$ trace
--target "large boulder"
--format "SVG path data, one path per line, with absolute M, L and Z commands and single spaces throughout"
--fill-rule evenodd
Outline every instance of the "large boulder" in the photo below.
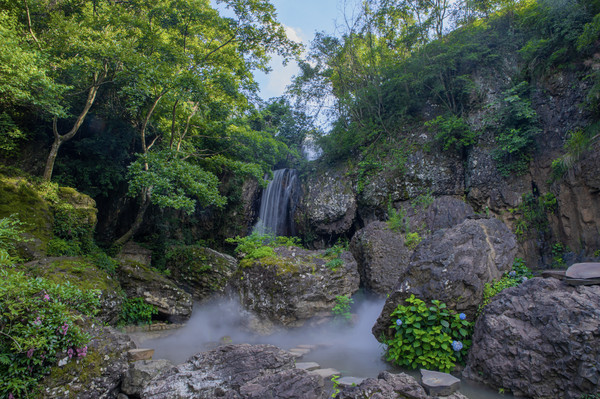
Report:
M 400 277 L 397 285 L 386 301 L 384 308 L 373 329 L 373 333 L 378 338 L 389 335 L 390 313 L 407 298 L 413 295 L 427 302 L 436 299 L 446 303 L 450 308 L 466 314 L 473 319 L 482 300 L 485 284 L 501 277 L 504 272 L 510 270 L 517 250 L 515 236 L 499 219 L 491 219 L 469 219 L 454 227 L 436 232 L 417 247 L 410 261 L 410 265 L 405 275 Z
M 218 252 L 208 248 L 191 245 L 173 247 L 168 251 L 166 267 L 171 271 L 171 278 L 181 286 L 193 295 L 194 299 L 201 300 L 208 298 L 211 294 L 223 292 L 227 284 L 237 269 L 238 264 L 235 258 Z
M 465 373 L 468 378 L 485 383 L 496 389 L 500 388 L 512 391 L 516 395 L 542 399 L 559 398 L 577 398 L 600 392 L 600 286 L 570 286 L 560 280 L 533 278 L 518 286 L 504 290 L 492 299 L 475 325 L 475 330 Z
M 199 398 L 213 399 L 219 397 L 232 399 L 269 398 L 323 398 L 323 379 L 304 370 L 296 369 L 293 355 L 272 345 L 255 345 L 241 344 L 222 346 L 207 352 L 202 352 L 195 355 L 187 362 L 174 367 L 160 374 L 149 382 L 144 389 L 141 396 L 144 399 L 176 399 Z
M 357 262 L 362 284 L 367 289 L 383 297 L 393 290 L 400 276 L 404 275 L 409 264 L 409 260 L 413 250 L 405 245 L 404 234 L 390 230 L 385 222 L 372 222 L 362 229 L 356 232 L 351 241 L 350 249 Z
M 69 359 L 67 355 L 63 354 L 64 358 L 59 359 L 59 365 L 52 368 L 49 375 L 42 380 L 39 397 L 51 399 L 75 398 L 86 399 L 116 399 L 120 391 L 121 379 L 129 367 L 127 351 L 135 347 L 135 345 L 128 336 L 120 333 L 111 328 L 102 326 L 87 320 L 83 328 L 93 338 L 88 345 L 87 355 L 78 359 Z
M 122 287 L 129 298 L 141 297 L 147 303 L 156 306 L 159 317 L 168 319 L 173 322 L 179 322 L 187 320 L 191 315 L 192 311 L 193 301 L 191 295 L 187 293 L 166 277 L 153 269 L 141 263 L 129 260 L 121 260 L 118 269 L 118 276 Z
M 131 396 L 138 397 L 140 396 L 143 390 L 148 384 L 148 382 L 162 372 L 166 371 L 174 366 L 169 360 L 163 359 L 156 360 L 141 360 L 131 363 L 128 370 L 124 373 L 121 388 L 121 392 Z
M 390 230 L 387 223 L 376 221 L 369 224 L 364 228 L 356 232 L 351 242 L 350 249 L 357 261 L 362 285 L 366 288 L 383 296 L 389 294 L 398 283 L 398 279 L 406 273 L 414 248 L 406 246 L 404 234 Z M 438 230 L 451 227 L 461 223 L 466 219 L 474 215 L 473 209 L 463 201 L 449 196 L 444 196 L 433 199 L 429 204 L 410 204 L 410 201 L 402 205 L 410 227 L 410 231 L 419 233 L 421 237 L 425 237 Z
M 256 260 L 249 266 L 240 269 L 240 275 L 233 280 L 240 295 L 242 305 L 256 314 L 278 325 L 298 327 L 304 324 L 311 318 L 331 316 L 331 309 L 336 305 L 336 296 L 350 296 L 358 290 L 360 281 L 356 262 L 350 253 L 346 251 L 341 253 L 338 267 L 329 267 L 331 260 L 326 256 L 325 251 L 312 251 L 295 247 L 281 247 L 275 249 L 276 256 Z
M 369 378 L 365 380 L 357 386 L 347 387 L 342 390 L 336 397 L 336 399 L 361 399 L 365 398 L 376 399 L 429 399 L 433 397 L 428 395 L 423 387 L 412 377 L 404 373 L 395 374 L 385 371 L 379 374 L 377 378 Z M 457 392 L 445 397 L 447 399 L 467 399 L 464 395 Z
M 296 213 L 296 219 L 299 229 L 305 234 L 311 233 L 319 235 L 341 235 L 351 230 L 356 214 L 357 204 L 352 181 L 344 168 L 339 169 L 327 170 L 322 173 L 310 175 L 304 185 L 303 190 L 303 195 Z

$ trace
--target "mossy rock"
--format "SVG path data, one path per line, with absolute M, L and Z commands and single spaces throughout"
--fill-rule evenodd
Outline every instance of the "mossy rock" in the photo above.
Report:
M 63 283 L 68 282 L 79 289 L 86 290 L 96 289 L 102 291 L 101 302 L 101 311 L 97 316 L 99 320 L 115 325 L 118 320 L 121 307 L 124 297 L 124 293 L 117 279 L 111 276 L 103 270 L 98 268 L 89 260 L 83 257 L 58 257 L 54 258 L 46 258 L 29 262 L 19 267 L 29 274 L 36 277 L 42 277 L 57 283 Z
M 70 187 L 59 187 L 58 192 L 58 197 L 63 201 L 69 204 L 73 207 L 78 219 L 79 220 L 89 225 L 93 230 L 97 222 L 97 214 L 96 203 L 91 197 L 76 190 Z
M 23 227 L 27 237 L 32 240 L 21 244 L 19 248 L 19 256 L 28 259 L 40 257 L 46 252 L 48 243 L 53 238 L 53 225 L 54 219 L 52 210 L 50 204 L 42 198 L 33 185 L 23 178 L 19 177 L 7 177 L 0 174 L 0 218 L 4 218 L 16 213 L 20 221 L 26 224 Z
M 119 392 L 122 376 L 129 368 L 128 357 L 128 350 L 135 348 L 135 344 L 125 335 L 118 332 L 111 328 L 100 326 L 91 320 L 84 320 L 82 328 L 93 338 L 88 345 L 88 349 L 86 357 L 69 359 L 64 353 L 59 359 L 65 365 L 53 367 L 49 375 L 40 382 L 41 391 L 39 397 L 48 398 L 61 398 L 94 399 L 104 397 L 116 397 Z
M 233 257 L 218 252 L 211 249 L 194 245 L 187 246 L 175 246 L 170 248 L 167 254 L 167 260 L 166 267 L 171 273 L 172 279 L 182 286 L 198 300 L 204 299 L 216 292 L 223 292 L 230 279 L 236 271 L 238 266 L 237 262 Z

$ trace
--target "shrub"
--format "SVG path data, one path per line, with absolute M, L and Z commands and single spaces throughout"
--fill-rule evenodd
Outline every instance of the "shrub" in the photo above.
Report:
M 416 232 L 412 232 L 414 233 L 407 233 L 405 236 L 405 244 L 409 249 L 414 250 L 418 244 L 422 241 L 423 238 Z
M 112 258 L 105 253 L 100 251 L 92 254 L 88 256 L 88 257 L 93 264 L 99 268 L 105 271 L 110 275 L 115 275 L 118 264 L 116 260 Z
M 341 295 L 336 297 L 336 305 L 332 308 L 332 312 L 334 316 L 334 320 L 339 321 L 347 322 L 351 321 L 352 317 L 350 310 L 353 303 L 353 299 L 346 296 Z
M 146 303 L 142 298 L 136 297 L 138 298 L 127 298 L 123 303 L 118 324 L 121 325 L 131 325 L 135 324 L 139 325 L 144 324 L 151 324 L 153 315 L 157 315 L 158 311 L 154 305 Z
M 15 247 L 16 243 L 21 242 L 27 241 L 23 236 L 23 228 L 22 230 L 23 223 L 19 220 L 17 215 L 14 214 L 7 217 L 0 219 L 0 249 L 4 250 L 8 253 L 12 253 L 15 251 Z
M 82 254 L 82 252 L 79 243 L 76 241 L 67 241 L 63 239 L 58 238 L 54 238 L 48 242 L 47 251 L 48 256 L 77 256 Z
M 521 258 L 515 258 L 511 272 L 505 272 L 502 278 L 492 283 L 486 283 L 484 287 L 483 301 L 478 310 L 478 314 L 480 314 L 491 300 L 491 299 L 506 288 L 517 286 L 533 276 L 530 270 L 526 266 L 524 260 Z
M 469 147 L 475 143 L 480 133 L 472 130 L 463 118 L 452 114 L 447 115 L 441 115 L 436 118 L 425 123 L 425 126 L 436 130 L 437 132 L 435 138 L 442 146 L 444 150 L 448 150 L 451 148 L 460 153 L 465 149 Z
M 57 361 L 58 357 L 76 358 L 86 356 L 88 343 L 90 338 L 79 326 L 83 315 L 92 316 L 96 314 L 100 303 L 98 290 L 79 290 L 68 283 L 56 284 L 41 278 L 32 278 L 19 271 L 9 269 L 0 271 L 0 277 L 4 283 L 0 287 L 0 353 L 0 397 L 34 397 L 37 383 Z
M 425 302 L 412 295 L 405 301 L 407 305 L 400 305 L 391 313 L 392 323 L 391 328 L 395 330 L 393 338 L 386 340 L 387 350 L 386 359 L 398 365 L 414 369 L 420 367 L 448 372 L 455 366 L 455 362 L 463 362 L 471 343 L 473 323 L 466 320 L 466 315 L 456 313 L 447 309 L 446 305 L 434 299 L 431 306 L 427 306 Z

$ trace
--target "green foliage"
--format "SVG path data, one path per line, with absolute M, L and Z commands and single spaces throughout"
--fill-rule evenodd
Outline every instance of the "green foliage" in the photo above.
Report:
M 344 262 L 341 258 L 342 253 L 348 250 L 349 242 L 345 240 L 340 239 L 335 245 L 325 250 L 323 257 L 328 260 L 325 265 L 328 268 L 335 271 L 338 268 L 344 265 Z
M 479 306 L 478 313 L 481 313 L 492 298 L 505 289 L 511 287 L 517 286 L 528 279 L 534 277 L 530 270 L 526 266 L 524 260 L 521 258 L 515 258 L 511 272 L 505 272 L 502 278 L 492 283 L 486 283 L 484 287 L 483 300 L 482 304 Z
M 358 175 L 357 180 L 357 193 L 360 194 L 363 190 L 366 183 L 370 177 L 374 175 L 383 169 L 383 166 L 380 162 L 368 160 L 363 160 L 358 163 L 357 171 Z
M 386 341 L 387 349 L 386 359 L 397 365 L 414 369 L 420 367 L 448 372 L 454 368 L 455 362 L 464 362 L 471 342 L 473 323 L 466 320 L 466 316 L 449 310 L 444 303 L 433 299 L 431 306 L 427 306 L 423 301 L 412 296 L 405 300 L 406 305 L 399 305 L 390 315 L 393 323 L 389 328 L 394 330 L 394 336 Z
M 82 315 L 92 316 L 97 313 L 100 303 L 98 290 L 79 290 L 68 283 L 56 284 L 41 278 L 33 278 L 18 271 L 9 269 L 0 271 L 0 277 L 4 283 L 0 287 L 0 397 L 7 397 L 11 394 L 15 397 L 27 397 L 31 394 L 35 395 L 38 381 L 56 364 L 59 357 L 80 358 L 87 354 L 87 344 L 91 338 L 81 330 Z
M 344 261 L 340 258 L 335 258 L 330 260 L 324 265 L 328 268 L 332 270 L 336 270 L 337 268 L 342 266 L 344 265 Z
M 241 263 L 242 266 L 250 265 L 252 260 L 276 256 L 274 248 L 284 246 L 288 247 L 293 246 L 300 247 L 300 239 L 296 237 L 275 236 L 268 234 L 261 234 L 254 232 L 251 235 L 244 237 L 227 238 L 225 242 L 237 244 L 235 252 L 238 257 L 243 259 Z
M 450 113 L 449 115 L 441 115 L 436 118 L 425 123 L 424 125 L 437 132 L 435 138 L 442 146 L 444 150 L 448 150 L 451 148 L 460 153 L 475 143 L 480 133 L 472 130 L 463 118 Z
M 409 249 L 414 250 L 417 246 L 422 240 L 423 239 L 419 234 L 418 232 L 413 232 L 411 233 L 407 233 L 405 236 L 405 244 Z
M 168 207 L 185 210 L 189 215 L 194 211 L 197 199 L 201 206 L 214 205 L 221 208 L 227 200 L 219 194 L 218 187 L 219 181 L 215 175 L 202 169 L 202 168 L 184 160 L 175 152 L 168 150 L 139 155 L 137 160 L 129 166 L 129 195 L 136 196 L 144 190 L 150 190 L 150 197 L 152 202 L 160 207 Z
M 97 251 L 87 256 L 88 258 L 95 266 L 113 276 L 115 276 L 118 265 L 118 261 L 117 261 L 109 256 L 104 252 L 100 251 Z
M 569 248 L 561 243 L 553 243 L 551 250 L 552 259 L 551 268 L 566 268 L 566 262 L 564 256 L 568 251 L 569 253 Z
M 530 236 L 532 231 L 543 232 L 547 231 L 549 224 L 548 215 L 557 211 L 558 207 L 558 203 L 556 198 L 552 193 L 548 193 L 537 196 L 531 193 L 527 193 L 522 195 L 522 200 L 518 207 L 509 211 L 517 216 L 515 227 L 515 233 L 520 240 L 523 240 Z
M 121 325 L 136 325 L 151 324 L 153 315 L 157 315 L 158 311 L 154 305 L 146 303 L 143 298 L 138 297 L 136 298 L 128 298 L 123 302 L 118 324 Z
M 503 101 L 494 105 L 500 108 L 495 112 L 495 138 L 497 146 L 493 154 L 498 169 L 503 176 L 508 176 L 512 173 L 519 175 L 526 172 L 535 146 L 534 138 L 541 130 L 538 125 L 537 115 L 531 105 L 531 101 L 527 97 L 528 85 L 525 81 L 505 91 Z
M 402 232 L 406 234 L 410 233 L 410 221 L 408 217 L 404 208 L 397 210 L 391 205 L 391 201 L 388 204 L 388 218 L 387 225 L 390 230 L 397 232 Z
M 330 379 L 333 385 L 333 392 L 331 396 L 332 398 L 336 398 L 337 396 L 340 392 L 340 385 L 339 381 L 340 375 L 333 375 Z
M 592 144 L 600 137 L 600 123 L 596 122 L 583 129 L 579 129 L 569 132 L 569 135 L 563 147 L 565 151 L 564 155 L 552 161 L 552 177 L 554 181 L 558 180 L 564 176 L 567 171 L 571 169 L 584 153 L 592 148 Z
M 340 296 L 336 296 L 336 304 L 332 309 L 332 313 L 334 316 L 334 320 L 343 322 L 347 323 L 352 320 L 352 315 L 350 311 L 353 303 L 353 299 L 347 296 L 342 295 Z
M 47 251 L 48 256 L 77 256 L 82 254 L 81 248 L 78 242 L 70 241 L 58 238 L 54 238 L 48 242 Z
M 3 250 L 7 254 L 14 254 L 16 243 L 28 241 L 23 235 L 24 232 L 22 228 L 23 224 L 15 213 L 5 218 L 0 218 L 0 250 Z

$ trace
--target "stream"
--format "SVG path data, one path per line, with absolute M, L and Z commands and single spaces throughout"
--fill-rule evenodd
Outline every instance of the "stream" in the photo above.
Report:
M 207 303 L 197 304 L 191 317 L 184 327 L 174 330 L 130 334 L 138 346 L 155 349 L 154 359 L 167 359 L 176 364 L 184 362 L 195 353 L 211 349 L 222 343 L 272 344 L 288 350 L 299 345 L 316 345 L 318 348 L 305 355 L 299 362 L 317 362 L 323 368 L 333 368 L 339 370 L 341 375 L 364 378 L 375 377 L 382 371 L 406 372 L 419 380 L 420 372 L 413 370 L 400 370 L 381 359 L 385 348 L 371 335 L 371 330 L 384 304 L 383 300 L 360 299 L 352 310 L 354 317 L 352 326 L 333 321 L 316 327 L 277 331 L 269 335 L 260 335 L 250 331 L 250 326 L 256 319 L 240 306 L 238 300 L 220 299 Z M 460 392 L 472 399 L 511 399 L 512 395 L 499 393 L 485 387 L 471 383 L 462 379 Z

